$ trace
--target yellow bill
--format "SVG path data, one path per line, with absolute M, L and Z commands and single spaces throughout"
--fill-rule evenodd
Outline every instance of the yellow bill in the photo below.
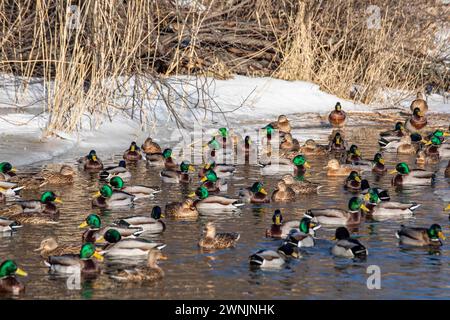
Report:
M 438 233 L 438 237 L 443 240 L 447 239 L 446 238 L 443 233 L 444 232 L 440 231 Z
M 311 168 L 310 164 L 307 162 L 305 162 L 304 166 L 307 168 Z
M 22 276 L 26 276 L 28 275 L 27 272 L 26 272 L 23 270 L 19 268 L 18 267 L 15 273 L 17 275 Z
M 81 223 L 78 227 L 80 228 L 84 228 L 88 227 L 88 223 L 85 221 Z
M 389 174 L 396 174 L 397 172 L 397 170 L 395 169 L 390 171 L 389 170 Z
M 61 204 L 64 202 L 60 199 L 62 198 L 57 197 L 54 201 L 55 203 L 59 203 Z
M 450 209 L 450 204 L 448 205 L 444 208 L 444 211 L 449 211 Z
M 363 203 L 360 207 L 363 211 L 368 212 L 370 211 Z
M 94 193 L 93 196 L 95 198 L 97 198 L 101 196 L 101 192 L 99 191 L 98 191 Z
M 104 260 L 103 256 L 99 253 L 98 252 L 94 252 L 93 257 L 100 261 L 103 261 Z
M 99 238 L 95 240 L 95 243 L 101 243 L 105 242 L 105 240 L 103 236 L 99 237 Z
M 189 194 L 188 197 L 191 198 L 195 197 L 197 195 L 195 194 L 197 193 L 193 192 Z
M 203 177 L 202 177 L 200 181 L 203 182 L 207 181 L 209 179 L 205 176 Z
M 268 194 L 266 190 L 263 188 L 261 188 L 260 191 L 262 194 L 267 195 Z

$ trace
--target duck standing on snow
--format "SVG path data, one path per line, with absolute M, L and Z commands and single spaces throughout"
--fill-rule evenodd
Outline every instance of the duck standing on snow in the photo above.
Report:
M 227 248 L 234 247 L 236 243 L 240 237 L 240 233 L 216 233 L 216 229 L 214 224 L 212 222 L 208 222 L 205 226 L 204 234 L 200 240 L 198 244 L 201 247 L 207 249 L 222 249 Z
M 137 161 L 142 159 L 141 149 L 137 146 L 136 142 L 133 141 L 128 149 L 124 152 L 123 156 L 123 160 L 124 159 L 128 161 Z
M 415 132 L 424 128 L 427 124 L 427 120 L 423 112 L 421 112 L 419 108 L 415 108 L 413 112 L 413 114 L 405 123 L 405 128 L 411 132 Z
M 328 119 L 330 123 L 333 127 L 343 127 L 345 123 L 346 119 L 346 114 L 342 109 L 340 102 L 337 102 L 335 106 L 335 109 L 329 114 Z

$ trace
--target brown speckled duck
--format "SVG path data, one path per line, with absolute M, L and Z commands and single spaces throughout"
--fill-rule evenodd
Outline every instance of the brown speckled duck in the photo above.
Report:
M 413 100 L 410 106 L 411 113 L 412 112 L 414 112 L 414 109 L 419 108 L 419 109 L 422 113 L 426 113 L 428 111 L 428 107 L 427 103 L 424 99 L 423 93 L 421 92 L 417 92 L 417 95 L 415 100 Z
M 141 147 L 142 151 L 146 154 L 161 154 L 162 152 L 161 148 L 158 143 L 154 142 L 151 137 L 148 137 L 144 142 Z
M 216 227 L 212 222 L 208 222 L 205 226 L 204 235 L 200 240 L 198 244 L 201 247 L 207 249 L 222 249 L 227 248 L 234 247 L 236 243 L 240 237 L 240 233 L 216 233 Z
M 279 181 L 278 181 L 277 185 L 276 190 L 272 193 L 271 200 L 275 202 L 283 202 L 294 201 L 296 196 L 295 192 L 294 191 L 291 187 L 287 186 L 285 182 L 283 180 Z

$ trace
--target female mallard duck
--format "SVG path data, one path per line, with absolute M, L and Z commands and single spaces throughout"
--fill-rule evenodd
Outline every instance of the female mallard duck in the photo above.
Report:
M 366 201 L 366 206 L 369 210 L 368 214 L 376 219 L 384 218 L 399 217 L 412 216 L 417 208 L 420 207 L 420 204 L 412 203 L 403 203 L 391 201 L 384 201 L 382 202 L 379 198 L 377 193 L 373 191 L 369 191 L 364 197 L 365 203 Z
M 19 221 L 11 220 L 6 218 L 0 217 L 0 234 L 7 232 L 12 232 L 17 229 L 22 227 L 22 226 Z
M 315 244 L 314 235 L 316 230 L 318 226 L 307 217 L 304 217 L 300 222 L 297 230 L 294 229 L 290 231 L 285 240 L 295 245 L 300 248 L 301 247 L 313 247 Z
M 332 152 L 341 152 L 346 151 L 346 143 L 343 139 L 340 132 L 336 132 L 334 136 L 331 140 L 328 146 L 328 150 Z
M 204 167 L 199 170 L 198 177 L 203 178 L 208 170 L 214 170 L 218 178 L 224 178 L 229 177 L 233 175 L 236 169 L 235 166 L 231 165 L 223 164 L 218 164 L 214 161 L 208 161 L 210 162 L 206 163 Z
M 206 213 L 209 211 L 234 211 L 244 204 L 237 199 L 235 199 L 219 196 L 210 196 L 207 188 L 201 186 L 196 189 L 195 193 L 188 195 L 191 197 L 197 196 L 198 198 L 194 203 L 195 207 L 202 213 Z
M 173 160 L 172 155 L 172 149 L 168 148 L 166 148 L 162 153 L 158 153 L 149 155 L 146 156 L 147 162 L 150 166 L 164 166 L 166 170 L 174 170 L 178 167 L 177 163 Z
M 327 166 L 323 168 L 325 169 L 329 169 L 327 171 L 327 176 L 347 176 L 353 171 L 361 172 L 359 171 L 361 170 L 351 165 L 341 165 L 337 159 L 331 159 L 330 161 L 329 159 Z
M 1 162 L 0 165 L 0 181 L 8 181 L 12 178 L 11 177 L 15 175 L 16 169 L 8 162 Z
M 415 100 L 413 100 L 410 106 L 411 113 L 412 112 L 417 108 L 421 111 L 419 112 L 425 113 L 428 111 L 428 107 L 427 103 L 424 99 L 423 94 L 422 92 L 417 92 L 417 95 Z
M 156 281 L 164 277 L 164 271 L 158 266 L 157 261 L 160 260 L 165 260 L 168 258 L 163 255 L 161 251 L 157 250 L 151 250 L 148 254 L 147 264 L 144 268 L 128 269 L 120 270 L 115 274 L 109 276 L 113 279 L 122 282 L 137 282 L 139 283 Z
M 320 188 L 322 188 L 322 186 L 316 183 L 314 183 L 304 179 L 297 179 L 292 176 L 293 175 L 287 174 L 283 176 L 282 176 L 281 180 L 283 180 L 287 186 L 288 186 L 297 194 L 306 194 L 317 193 Z
M 441 225 L 436 224 L 432 224 L 429 228 L 415 227 L 407 227 L 403 225 L 401 227 L 396 233 L 396 236 L 399 240 L 400 244 L 415 246 L 442 246 L 442 240 L 446 239 L 442 231 Z
M 380 188 L 371 188 L 369 183 L 368 180 L 364 179 L 362 180 L 361 181 L 361 194 L 365 195 L 370 192 L 373 192 L 377 194 L 379 199 L 382 201 L 389 201 L 390 199 L 390 197 L 388 191 Z
M 90 227 L 83 233 L 82 238 L 83 243 L 89 242 L 92 243 L 100 243 L 104 241 L 103 236 L 106 231 L 111 228 L 116 230 L 120 233 L 122 238 L 133 238 L 143 233 L 143 228 L 139 227 L 121 226 L 113 226 L 101 227 L 101 220 L 99 216 L 95 214 L 91 214 L 77 227 L 82 228 Z
M 128 206 L 134 203 L 136 196 L 122 191 L 114 191 L 111 186 L 104 184 L 98 192 L 94 194 L 94 199 L 92 200 L 92 204 L 94 207 L 105 208 L 110 208 L 124 206 Z
M 350 191 L 359 192 L 361 189 L 361 176 L 356 171 L 352 171 L 346 179 L 344 186 L 344 188 Z
M 88 155 L 78 160 L 79 163 L 81 163 L 86 171 L 99 171 L 103 169 L 103 165 L 102 161 L 98 158 L 95 150 L 91 150 Z
M 40 174 L 40 178 L 41 178 L 45 181 L 40 185 L 41 187 L 46 184 L 55 185 L 59 185 L 63 184 L 64 185 L 73 183 L 75 172 L 74 170 L 71 166 L 67 165 L 62 165 L 60 170 L 59 172 L 45 171 Z
M 328 119 L 330 123 L 333 127 L 343 127 L 345 123 L 346 119 L 346 114 L 342 109 L 340 102 L 337 102 L 335 106 L 335 110 L 334 110 L 329 114 Z
M 18 295 L 25 290 L 25 286 L 17 280 L 16 275 L 21 276 L 27 276 L 27 273 L 18 267 L 16 263 L 12 260 L 5 260 L 0 266 L 0 292 L 5 293 L 13 294 L 14 295 Z
M 186 199 L 185 201 L 181 203 L 177 202 L 174 202 L 166 204 L 165 211 L 166 215 L 170 217 L 179 218 L 194 218 L 198 217 L 199 213 L 196 207 L 193 199 Z
M 255 182 L 251 187 L 242 189 L 239 192 L 239 196 L 242 201 L 246 203 L 266 203 L 270 202 L 267 191 L 264 188 L 263 184 L 260 182 Z
M 240 237 L 240 233 L 216 233 L 216 227 L 212 222 L 208 222 L 205 226 L 204 235 L 200 240 L 198 244 L 201 247 L 207 249 L 222 249 L 227 248 L 234 247 L 236 243 Z
M 126 162 L 125 160 L 121 160 L 117 166 L 111 166 L 104 169 L 100 174 L 100 178 L 104 180 L 108 181 L 113 177 L 117 176 L 124 180 L 127 180 L 131 178 L 131 172 L 127 169 Z
M 421 186 L 430 185 L 434 182 L 435 175 L 433 172 L 417 169 L 410 170 L 409 166 L 406 163 L 402 162 L 397 164 L 395 169 L 389 172 L 396 175 L 392 180 L 392 185 L 397 186 Z
M 387 171 L 387 169 L 385 165 L 385 161 L 381 153 L 376 153 L 374 156 L 372 167 L 372 172 L 376 174 L 381 175 L 385 174 Z
M 144 232 L 153 233 L 160 233 L 164 231 L 166 227 L 164 222 L 160 219 L 164 217 L 159 206 L 153 206 L 150 216 L 133 216 L 121 218 L 114 221 L 114 224 L 120 227 L 124 227 L 129 228 L 138 227 L 143 228 Z
M 360 210 L 367 212 L 370 210 L 366 207 L 361 199 L 357 197 L 352 197 L 348 203 L 348 210 L 329 208 L 331 209 L 311 209 L 307 211 L 304 215 L 310 218 L 315 222 L 325 225 L 357 225 L 361 223 L 361 214 Z
M 440 162 L 439 155 L 440 154 L 435 155 L 437 154 L 427 155 L 425 151 L 426 150 L 419 150 L 417 153 L 416 160 L 417 161 L 415 161 L 418 166 L 422 167 L 427 164 L 436 164 Z
M 301 148 L 297 139 L 293 139 L 292 135 L 290 133 L 286 133 L 282 139 L 282 141 L 280 144 L 280 150 L 285 151 L 297 151 Z
M 141 147 L 141 148 L 144 153 L 148 155 L 155 154 L 161 154 L 162 152 L 162 150 L 160 146 L 156 142 L 155 143 L 151 137 L 148 137 L 144 142 Z
M 110 179 L 110 184 L 114 189 L 114 191 L 119 191 L 127 193 L 132 195 L 136 197 L 133 199 L 138 199 L 151 197 L 162 190 L 158 187 L 153 187 L 141 185 L 137 185 L 127 186 L 124 185 L 124 181 L 118 175 Z
M 352 145 L 347 153 L 346 162 L 348 164 L 352 164 L 362 160 L 361 153 L 360 149 L 356 145 Z
M 280 130 L 278 131 L 281 133 L 285 133 L 283 134 L 290 133 L 291 131 L 291 127 L 288 118 L 284 115 L 280 115 L 278 118 L 278 120 L 270 123 L 270 126 L 274 129 Z
M 182 161 L 180 165 L 180 169 L 179 171 L 169 170 L 164 170 L 160 172 L 160 176 L 163 182 L 168 183 L 190 183 L 191 179 L 189 175 L 189 172 L 191 172 L 195 171 L 194 167 L 186 161 Z
M 273 192 L 271 197 L 271 201 L 276 202 L 283 202 L 294 201 L 296 197 L 296 194 L 293 189 L 288 186 L 283 180 L 279 180 L 281 181 L 278 181 L 276 189 Z
M 449 161 L 446 168 L 444 173 L 445 177 L 450 178 L 450 159 Z
M 380 133 L 380 138 L 379 143 L 382 148 L 384 146 L 386 142 L 390 142 L 394 140 L 397 140 L 402 137 L 405 136 L 409 135 L 404 126 L 402 122 L 397 122 L 395 125 L 394 129 L 392 130 L 385 131 Z
M 332 247 L 331 252 L 334 256 L 349 258 L 364 258 L 368 256 L 368 251 L 366 247 L 360 243 L 357 239 L 351 238 L 349 231 L 344 227 L 338 227 L 335 232 L 335 236 L 334 239 L 337 240 L 336 244 Z
M 75 254 L 79 253 L 80 249 L 79 245 L 64 244 L 60 245 L 52 236 L 41 241 L 40 247 L 34 250 L 34 251 L 39 253 L 45 260 L 50 256 L 57 256 L 65 254 Z
M 100 271 L 99 266 L 91 259 L 94 258 L 100 261 L 103 261 L 103 257 L 96 251 L 94 244 L 90 243 L 84 243 L 81 247 L 79 254 L 65 254 L 61 255 L 49 256 L 45 264 L 50 268 L 50 272 L 61 273 L 68 273 L 72 274 L 79 270 L 82 274 L 86 274 L 99 273 Z
M 201 178 L 202 186 L 203 186 L 208 189 L 209 192 L 218 192 L 227 191 L 228 187 L 228 183 L 227 182 L 223 180 L 218 178 L 216 173 L 215 172 L 215 171 L 210 169 L 206 171 L 204 176 Z
M 327 148 L 326 146 L 319 145 L 312 139 L 308 139 L 304 144 L 304 145 L 299 148 L 299 150 L 302 154 L 307 155 L 325 155 L 328 153 Z
M 421 112 L 419 108 L 415 108 L 413 112 L 413 114 L 405 123 L 405 128 L 411 132 L 415 132 L 422 129 L 423 128 L 427 125 L 427 120 L 424 114 L 424 113 Z
M 123 160 L 124 159 L 128 161 L 137 161 L 142 159 L 141 149 L 137 146 L 136 142 L 133 141 L 128 149 L 124 152 L 123 156 Z

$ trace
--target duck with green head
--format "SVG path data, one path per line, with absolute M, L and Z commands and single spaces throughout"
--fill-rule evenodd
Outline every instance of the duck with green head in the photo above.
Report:
M 385 174 L 387 171 L 387 169 L 385 165 L 385 161 L 381 153 L 376 153 L 372 162 L 372 172 L 376 174 L 381 175 Z
M 136 197 L 134 199 L 146 198 L 154 196 L 154 195 L 162 190 L 158 187 L 153 187 L 141 185 L 137 185 L 125 186 L 124 181 L 118 176 L 114 176 L 116 177 L 111 178 L 109 182 L 111 186 L 112 186 L 114 191 L 119 191 L 127 193 L 132 195 Z
M 431 156 L 436 157 L 440 159 L 442 158 L 446 159 L 450 158 L 450 145 L 448 144 L 442 144 L 442 140 L 438 137 L 433 135 L 429 141 L 426 144 L 425 152 L 427 156 Z
M 1 162 L 0 165 L 0 181 L 8 181 L 12 178 L 11 177 L 15 176 L 16 168 L 15 168 L 8 162 Z
M 362 179 L 361 182 L 361 194 L 364 195 L 365 195 L 370 192 L 375 192 L 381 201 L 390 201 L 390 196 L 388 190 L 380 188 L 374 187 L 372 188 L 369 183 L 367 179 Z
M 316 231 L 320 226 L 307 217 L 303 217 L 298 226 L 298 230 L 291 230 L 291 231 L 286 238 L 285 241 L 289 242 L 299 247 L 313 247 L 315 244 L 314 236 Z
M 104 184 L 100 189 L 100 190 L 95 193 L 92 202 L 93 207 L 106 208 L 111 208 L 115 207 L 128 206 L 133 204 L 135 199 L 134 195 L 121 191 L 115 191 L 110 185 Z
M 210 169 L 206 171 L 204 176 L 200 180 L 202 184 L 205 188 L 207 188 L 210 193 L 214 192 L 218 192 L 227 191 L 228 187 L 228 183 L 224 180 L 218 178 L 216 173 L 214 170 Z
M 270 228 L 266 229 L 266 237 L 271 238 L 281 238 L 282 236 L 282 226 L 283 218 L 280 210 L 276 209 L 272 217 L 272 221 L 273 223 Z
M 15 276 L 27 276 L 27 273 L 18 267 L 16 263 L 12 260 L 5 260 L 0 266 L 0 292 L 9 294 L 18 295 L 24 291 L 25 287 Z
M 385 131 L 380 133 L 380 137 L 384 140 L 389 142 L 397 139 L 403 136 L 408 135 L 408 133 L 404 126 L 402 122 L 397 122 L 395 125 L 393 130 L 391 130 Z
M 364 197 L 365 205 L 369 210 L 368 214 L 376 220 L 383 220 L 391 218 L 402 217 L 409 217 L 413 215 L 415 210 L 420 207 L 420 204 L 412 203 L 403 203 L 392 201 L 381 201 L 376 191 L 370 188 L 369 191 Z
M 115 176 L 119 176 L 121 178 L 125 180 L 127 180 L 131 178 L 131 173 L 127 168 L 126 161 L 124 160 L 120 160 L 117 166 L 111 166 L 106 168 L 99 174 L 101 179 L 108 181 L 113 177 Z
M 356 145 L 351 145 L 351 146 L 347 153 L 346 163 L 350 164 L 355 163 L 362 161 L 361 152 L 358 146 Z
M 336 229 L 335 234 L 334 240 L 337 240 L 336 244 L 332 247 L 331 252 L 334 256 L 348 258 L 353 258 L 364 259 L 368 256 L 368 251 L 364 245 L 356 239 L 351 237 L 349 231 L 344 227 L 340 227 Z
M 214 170 L 218 178 L 224 178 L 232 176 L 235 170 L 236 170 L 235 166 L 226 164 L 217 164 L 214 160 L 210 160 L 199 170 L 198 177 L 203 178 L 208 170 Z
M 392 185 L 397 186 L 424 186 L 431 185 L 435 178 L 435 173 L 428 171 L 419 169 L 415 169 L 411 170 L 407 164 L 403 162 L 397 164 L 395 169 L 390 171 L 391 174 L 396 174 L 391 181 Z
M 361 176 L 356 171 L 352 171 L 346 179 L 344 186 L 344 188 L 350 191 L 355 192 L 359 192 L 361 189 Z
M 78 162 L 81 163 L 86 171 L 90 171 L 92 172 L 99 171 L 103 169 L 103 164 L 101 160 L 98 157 L 95 150 L 91 150 L 88 155 L 79 159 Z
M 253 183 L 251 187 L 241 189 L 239 192 L 239 197 L 243 202 L 248 203 L 266 203 L 270 202 L 270 199 L 267 192 L 264 188 L 264 186 L 262 182 L 257 181 Z
M 328 150 L 332 152 L 341 152 L 346 151 L 346 143 L 342 136 L 340 132 L 339 131 L 335 133 L 335 134 L 331 140 L 328 147 Z
M 155 205 L 152 209 L 150 216 L 131 216 L 122 218 L 114 221 L 114 225 L 121 227 L 130 228 L 138 227 L 143 229 L 145 232 L 152 233 L 159 233 L 163 232 L 166 228 L 165 223 L 160 219 L 165 217 L 162 212 L 161 207 Z
M 155 166 L 159 167 L 163 166 L 167 170 L 176 170 L 178 166 L 178 165 L 174 160 L 172 156 L 172 149 L 168 148 L 165 148 L 162 153 L 149 154 L 146 156 L 147 164 L 150 166 Z
M 191 179 L 189 173 L 195 171 L 194 167 L 187 161 L 182 161 L 180 165 L 180 170 L 176 171 L 174 170 L 164 170 L 160 172 L 160 176 L 163 182 L 168 183 L 190 183 Z
M 436 224 L 432 224 L 429 228 L 417 227 L 407 227 L 403 225 L 401 227 L 396 233 L 396 235 L 399 240 L 400 244 L 412 246 L 441 246 L 443 245 L 442 241 L 446 239 L 442 231 L 441 225 Z
M 340 102 L 337 102 L 333 111 L 329 114 L 328 119 L 332 127 L 343 127 L 345 124 L 346 118 L 346 114 L 342 109 Z
M 292 160 L 293 165 L 295 166 L 294 171 L 294 175 L 299 176 L 304 176 L 307 170 L 307 169 L 311 168 L 311 166 L 303 155 L 296 155 Z
M 208 189 L 203 186 L 199 186 L 195 192 L 190 194 L 189 197 L 197 197 L 197 200 L 195 200 L 194 205 L 200 213 L 207 213 L 210 211 L 234 211 L 244 204 L 237 199 L 234 199 L 226 197 L 214 195 L 209 195 Z
M 142 159 L 141 149 L 137 146 L 136 142 L 133 141 L 128 149 L 124 152 L 123 156 L 123 160 L 124 159 L 128 161 L 137 161 Z
M 411 132 L 415 132 L 424 128 L 427 124 L 427 119 L 425 115 L 419 108 L 415 108 L 412 115 L 405 123 L 405 128 Z
M 363 202 L 363 200 L 358 197 L 352 197 L 348 203 L 348 209 L 346 210 L 334 208 L 324 209 L 312 209 L 308 210 L 304 215 L 312 219 L 312 221 L 325 225 L 359 225 L 361 222 L 362 215 L 361 211 L 368 212 L 369 210 Z

